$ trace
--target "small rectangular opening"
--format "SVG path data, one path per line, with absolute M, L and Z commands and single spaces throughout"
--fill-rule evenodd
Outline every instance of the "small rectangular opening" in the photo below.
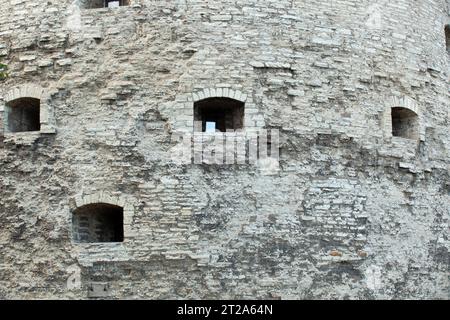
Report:
M 207 120 L 206 124 L 206 128 L 205 132 L 216 132 L 216 122 L 208 122 Z
M 120 4 L 121 6 L 120 1 L 108 1 L 106 4 L 107 7 L 110 8 L 115 8 L 120 6 Z

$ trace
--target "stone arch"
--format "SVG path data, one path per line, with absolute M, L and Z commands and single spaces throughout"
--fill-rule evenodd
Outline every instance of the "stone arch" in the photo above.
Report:
M 8 114 L 7 105 L 12 102 L 22 99 L 34 99 L 39 100 L 40 104 L 39 109 L 39 113 L 40 133 L 55 133 L 55 129 L 51 123 L 51 119 L 52 111 L 50 106 L 48 103 L 48 98 L 47 93 L 45 89 L 37 85 L 29 83 L 31 84 L 25 84 L 15 87 L 11 89 L 4 95 L 4 99 L 3 103 L 0 107 L 0 114 L 3 119 L 3 126 L 6 132 L 7 130 Z
M 39 99 L 39 100 L 43 100 L 43 96 L 44 90 L 39 86 L 32 84 L 24 84 L 24 85 L 14 88 L 7 92 L 4 98 L 6 102 L 7 102 L 18 99 L 24 97 Z
M 194 114 L 194 131 L 200 131 L 204 130 L 195 123 L 204 121 L 199 119 L 197 106 L 208 101 L 216 100 L 220 105 L 222 100 L 222 104 L 231 106 L 227 112 L 224 108 L 224 115 L 229 111 L 233 111 L 231 117 L 232 121 L 229 119 L 225 121 L 234 123 L 228 127 L 231 129 L 241 129 L 246 128 L 247 130 L 250 126 L 248 125 L 249 121 L 247 121 L 247 125 L 244 124 L 245 119 L 249 119 L 248 112 L 248 96 L 240 90 L 222 87 L 211 88 L 205 88 L 192 93 L 192 98 Z M 223 127 L 220 131 L 226 131 Z M 250 107 L 254 106 L 250 102 Z M 202 126 L 206 125 L 203 122 Z M 255 114 L 254 109 L 252 113 Z
M 196 92 L 192 94 L 193 100 L 195 102 L 210 98 L 227 98 L 239 101 L 243 103 L 247 102 L 247 94 L 242 93 L 241 91 L 228 88 L 208 88 Z
M 241 103 L 245 104 L 244 117 L 244 131 L 256 131 L 265 127 L 264 115 L 259 111 L 254 101 L 252 96 L 239 89 L 227 87 L 223 87 L 219 85 L 215 87 L 198 87 L 194 90 L 178 94 L 173 101 L 167 102 L 160 105 L 158 109 L 162 116 L 168 119 L 168 124 L 172 132 L 185 133 L 192 132 L 194 123 L 194 104 L 205 99 L 216 98 L 225 98 L 235 100 Z
M 76 196 L 74 200 L 76 206 L 72 206 L 70 215 L 71 217 L 81 208 L 86 208 L 91 206 L 101 205 L 105 205 L 111 208 L 122 208 L 123 220 L 123 243 L 133 237 L 132 229 L 131 227 L 134 215 L 134 205 L 135 201 L 129 196 L 119 195 L 115 195 L 105 192 L 96 193 L 87 195 L 82 195 Z
M 384 113 L 384 122 L 383 124 L 384 134 L 386 138 L 390 138 L 394 137 L 393 130 L 393 120 L 396 116 L 395 113 L 399 114 L 402 113 L 411 116 L 415 115 L 417 123 L 412 125 L 417 126 L 413 129 L 418 131 L 416 134 L 408 134 L 411 139 L 423 141 L 425 140 L 425 131 L 424 127 L 423 118 L 419 105 L 415 100 L 408 96 L 395 96 L 389 98 Z

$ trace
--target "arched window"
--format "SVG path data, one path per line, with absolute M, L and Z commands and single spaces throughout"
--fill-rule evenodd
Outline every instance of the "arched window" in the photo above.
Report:
M 208 98 L 194 103 L 194 117 L 195 131 L 208 132 L 225 132 L 228 130 L 237 130 L 243 128 L 244 120 L 244 103 L 240 101 L 229 98 L 218 97 L 216 98 Z
M 6 108 L 7 130 L 10 132 L 15 132 L 40 131 L 40 100 L 35 98 L 23 97 L 25 98 L 20 98 L 10 101 L 6 104 Z
M 92 243 L 115 242 L 123 242 L 124 238 L 124 225 L 123 208 L 115 205 L 103 203 L 97 203 L 93 204 L 88 204 L 78 208 L 73 213 L 72 219 L 73 231 L 73 241 L 79 243 Z
M 446 25 L 445 27 L 445 31 L 446 45 L 447 53 L 449 53 L 450 55 L 450 25 Z
M 413 111 L 409 109 L 401 107 L 395 107 L 391 109 L 392 127 L 392 135 L 395 137 L 400 137 L 410 139 L 419 139 L 419 122 L 418 115 Z
M 130 0 L 84 0 L 80 3 L 82 3 L 82 7 L 87 9 L 100 8 L 112 8 L 121 6 L 125 6 L 129 5 Z

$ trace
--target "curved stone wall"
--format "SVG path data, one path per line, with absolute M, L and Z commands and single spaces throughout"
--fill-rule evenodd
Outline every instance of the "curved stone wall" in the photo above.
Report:
M 39 88 L 45 97 L 45 108 L 41 108 L 41 132 L 13 134 L 0 130 L 0 298 L 167 298 L 362 299 L 448 299 L 448 221 L 450 209 L 449 63 L 444 28 L 450 22 L 448 0 L 397 1 L 337 0 L 216 1 L 184 0 L 163 1 L 131 0 L 129 6 L 111 9 L 82 9 L 81 1 L 51 1 L 7 0 L 0 14 L 0 59 L 8 65 L 9 77 L 0 85 L 0 127 L 4 120 L 4 105 L 27 88 Z M 268 174 L 257 163 L 218 165 L 173 162 L 176 137 L 193 133 L 193 102 L 209 97 L 226 97 L 245 102 L 244 126 L 246 135 L 266 128 L 280 131 L 278 169 Z M 82 204 L 106 198 L 125 207 L 125 239 L 124 243 L 78 244 L 72 240 L 72 212 Z M 419 124 L 416 140 L 392 136 L 391 109 L 399 106 L 417 113 Z M 99 296 L 91 288 L 108 288 Z

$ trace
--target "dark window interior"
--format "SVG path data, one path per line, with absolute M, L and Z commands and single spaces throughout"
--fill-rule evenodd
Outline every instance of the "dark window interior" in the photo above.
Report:
M 418 118 L 417 114 L 412 111 L 408 109 L 399 107 L 396 107 L 391 109 L 392 123 L 392 132 L 393 136 L 397 137 L 401 137 L 410 139 L 414 139 L 418 138 L 419 130 Z
M 201 131 L 200 129 L 200 125 L 196 126 L 196 131 L 208 132 L 212 132 L 216 131 L 223 132 L 234 130 L 242 129 L 244 122 L 244 103 L 230 98 L 208 98 L 195 103 L 194 106 L 194 122 L 201 124 Z
M 128 0 L 85 0 L 83 1 L 82 2 L 82 7 L 89 9 L 98 8 L 109 8 L 129 5 L 130 1 Z
M 7 128 L 9 132 L 15 132 L 40 131 L 40 100 L 33 98 L 20 98 L 7 103 L 6 107 L 7 117 Z
M 75 242 L 82 243 L 122 242 L 124 241 L 123 222 L 123 208 L 115 205 L 99 203 L 86 205 L 75 210 L 73 214 L 73 237 Z

